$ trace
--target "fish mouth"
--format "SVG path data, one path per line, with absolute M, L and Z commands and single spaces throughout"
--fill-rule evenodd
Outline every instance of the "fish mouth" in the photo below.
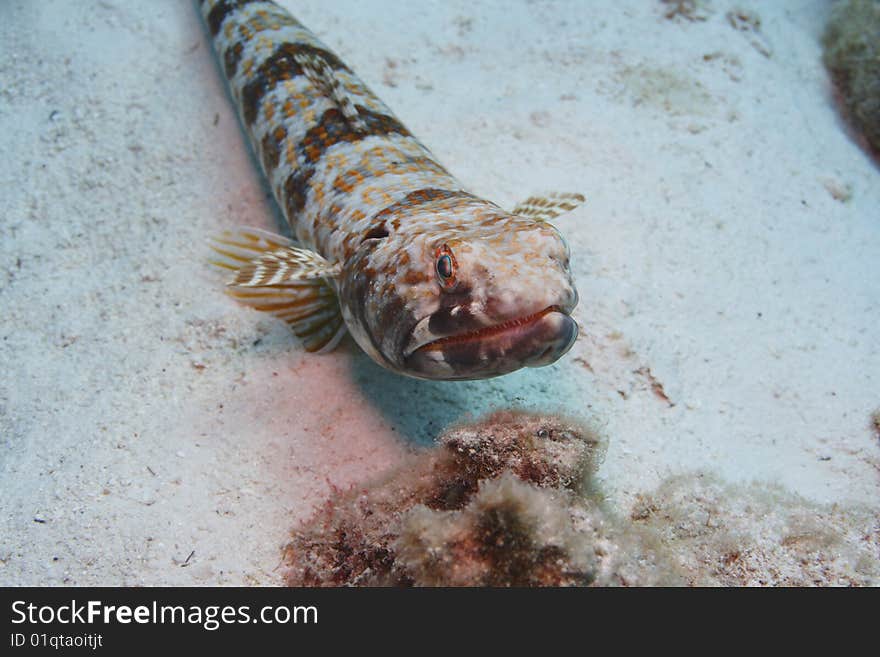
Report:
M 537 312 L 478 329 L 436 339 L 416 347 L 404 358 L 411 375 L 434 379 L 478 379 L 501 375 L 525 367 L 539 367 L 555 362 L 571 348 L 578 334 L 577 324 L 560 306 L 552 305 Z

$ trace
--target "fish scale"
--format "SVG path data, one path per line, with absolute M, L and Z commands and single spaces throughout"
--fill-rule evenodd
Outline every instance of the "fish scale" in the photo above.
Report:
M 568 264 L 569 248 L 548 219 L 577 207 L 584 199 L 579 193 L 530 198 L 511 213 L 467 191 L 430 153 L 337 55 L 280 6 L 267 0 L 200 0 L 201 10 L 243 127 L 296 242 L 255 229 L 242 228 L 215 239 L 216 264 L 234 272 L 229 291 L 241 302 L 284 319 L 309 351 L 326 351 L 334 347 L 346 330 L 377 363 L 402 374 L 433 379 L 482 378 L 551 362 L 570 349 L 578 330 L 569 315 L 577 299 Z
M 241 120 L 285 217 L 299 241 L 334 259 L 343 259 L 347 241 L 333 238 L 335 233 L 356 234 L 369 232 L 372 217 L 411 193 L 426 188 L 463 191 L 462 187 L 351 70 L 311 32 L 275 3 L 260 1 L 204 0 L 201 8 L 213 37 L 214 48 L 223 65 Z M 346 74 L 332 78 L 359 113 L 363 125 L 353 127 L 325 85 L 316 84 L 302 68 L 301 61 L 310 57 L 321 61 L 330 70 Z

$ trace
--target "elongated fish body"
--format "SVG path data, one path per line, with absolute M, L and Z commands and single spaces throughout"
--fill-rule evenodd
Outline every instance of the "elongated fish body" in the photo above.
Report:
M 218 239 L 214 246 L 220 257 L 215 263 L 234 272 L 229 291 L 242 302 L 285 319 L 310 352 L 331 349 L 346 330 L 377 363 L 402 374 L 431 379 L 479 379 L 556 361 L 571 347 L 578 333 L 570 314 L 578 299 L 569 268 L 569 250 L 560 234 L 547 220 L 582 203 L 580 194 L 533 197 L 509 212 L 468 192 L 334 53 L 280 6 L 264 0 L 201 0 L 201 10 L 242 124 L 296 241 L 247 227 Z

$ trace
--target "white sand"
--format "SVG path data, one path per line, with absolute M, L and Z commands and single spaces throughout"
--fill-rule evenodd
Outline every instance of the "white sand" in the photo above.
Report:
M 344 58 L 453 172 L 477 192 L 508 206 L 535 190 L 583 191 L 588 205 L 556 223 L 570 239 L 581 302 L 575 314 L 585 330 L 574 351 L 556 366 L 477 383 L 419 383 L 376 368 L 348 339 L 332 356 L 306 356 L 281 323 L 238 306 L 222 294 L 221 279 L 204 264 L 206 235 L 240 223 L 272 228 L 274 211 L 242 136 L 196 12 L 187 2 L 8 0 L 0 5 L 0 310 L 0 584 L 275 584 L 285 536 L 336 488 L 367 480 L 465 414 L 514 403 L 582 415 L 602 428 L 611 445 L 599 477 L 611 505 L 626 513 L 635 496 L 677 473 L 707 469 L 732 482 L 769 481 L 816 502 L 878 506 L 880 447 L 869 418 L 880 405 L 880 184 L 877 167 L 846 133 L 833 104 L 818 45 L 828 3 L 820 1 L 741 2 L 761 16 L 761 37 L 734 31 L 724 16 L 735 3 L 713 0 L 706 22 L 666 21 L 660 2 L 450 2 L 412 3 L 285 1 L 286 5 Z M 653 391 L 655 381 L 675 406 Z

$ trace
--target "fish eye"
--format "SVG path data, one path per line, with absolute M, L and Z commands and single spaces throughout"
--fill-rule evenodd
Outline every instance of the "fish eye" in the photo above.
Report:
M 453 267 L 451 258 L 447 253 L 440 256 L 437 262 L 437 271 L 441 278 L 446 279 L 453 277 Z
M 455 282 L 455 271 L 456 265 L 454 257 L 448 246 L 444 245 L 438 249 L 436 256 L 435 269 L 440 283 L 445 287 L 451 287 Z

